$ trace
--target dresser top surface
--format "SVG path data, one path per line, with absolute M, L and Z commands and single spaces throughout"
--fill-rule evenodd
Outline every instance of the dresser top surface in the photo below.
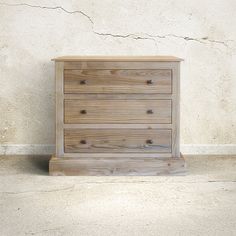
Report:
M 184 60 L 182 59 L 177 57 L 171 56 L 61 56 L 63 57 L 58 57 L 51 60 L 55 61 L 66 62 L 85 61 L 115 61 L 119 62 L 132 61 L 151 62 L 149 61 L 164 62 L 179 62 Z

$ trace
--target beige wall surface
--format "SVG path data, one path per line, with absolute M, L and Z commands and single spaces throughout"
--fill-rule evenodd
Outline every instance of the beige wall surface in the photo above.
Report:
M 54 144 L 54 119 L 55 111 L 54 104 L 55 100 L 54 91 L 54 63 L 49 59 L 64 55 L 173 55 L 186 59 L 182 64 L 181 75 L 181 144 L 203 144 L 207 145 L 236 144 L 236 13 L 236 0 L 230 0 L 127 0 L 105 0 L 101 1 L 87 0 L 54 0 L 50 1 L 44 0 L 33 1 L 29 0 L 16 1 L 2 0 L 0 4 L 0 144 L 5 145 L 25 144 L 48 145 Z

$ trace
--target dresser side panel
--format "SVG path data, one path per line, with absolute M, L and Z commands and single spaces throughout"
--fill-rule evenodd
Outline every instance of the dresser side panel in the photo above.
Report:
M 64 103 L 63 84 L 64 84 L 63 80 L 64 68 L 64 62 L 57 62 L 55 63 L 56 85 L 56 157 L 62 157 L 64 153 L 63 127 L 64 123 L 64 110 L 63 112 L 64 107 L 63 103 Z
M 173 157 L 178 158 L 180 158 L 180 63 L 178 62 L 174 63 L 173 64 L 172 74 L 173 84 L 173 94 L 172 106 L 172 129 L 173 127 L 172 134 L 172 153 Z

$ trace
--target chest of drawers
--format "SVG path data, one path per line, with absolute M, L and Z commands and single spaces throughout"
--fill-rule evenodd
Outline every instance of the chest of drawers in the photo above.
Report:
M 152 56 L 148 57 L 62 57 L 54 59 L 55 63 L 56 85 L 56 152 L 50 161 L 49 170 L 51 175 L 147 175 L 180 174 L 184 172 L 185 168 L 184 160 L 179 151 L 179 80 L 180 58 L 165 56 Z

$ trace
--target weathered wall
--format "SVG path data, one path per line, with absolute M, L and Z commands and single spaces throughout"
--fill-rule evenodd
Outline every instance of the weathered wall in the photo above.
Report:
M 0 144 L 54 144 L 54 72 L 53 63 L 50 59 L 57 56 L 68 55 L 173 55 L 186 59 L 182 64 L 181 99 L 181 144 L 236 144 L 236 139 L 236 41 L 236 33 L 235 29 L 236 21 L 236 0 L 168 0 L 126 0 L 105 0 L 101 1 L 85 0 L 71 0 L 49 1 L 43 0 L 33 1 L 29 0 L 15 1 L 6 0 L 0 4 Z

